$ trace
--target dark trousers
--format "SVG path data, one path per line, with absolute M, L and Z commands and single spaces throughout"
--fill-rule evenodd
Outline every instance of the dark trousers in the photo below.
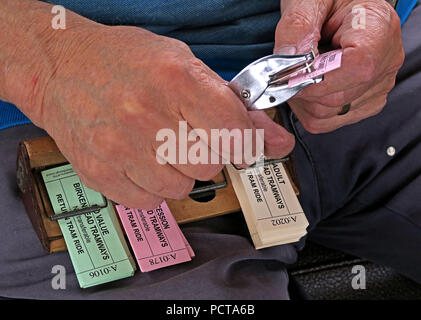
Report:
M 289 128 L 295 132 L 298 143 L 295 151 L 303 192 L 300 200 L 312 223 L 308 238 L 325 246 L 340 250 L 391 267 L 421 284 L 421 39 L 418 28 L 421 17 L 421 6 L 418 6 L 403 27 L 403 39 L 406 55 L 405 64 L 398 74 L 396 86 L 388 97 L 388 102 L 383 112 L 377 116 L 365 120 L 355 125 L 347 126 L 329 134 L 313 135 L 305 131 L 293 115 L 289 115 Z M 287 117 L 289 112 L 285 111 Z

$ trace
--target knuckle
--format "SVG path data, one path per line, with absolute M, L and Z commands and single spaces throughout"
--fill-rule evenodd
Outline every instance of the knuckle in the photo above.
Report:
M 181 51 L 179 52 L 184 54 L 187 53 L 192 54 L 192 53 L 189 46 L 184 42 L 180 40 L 173 38 L 166 38 L 165 41 L 168 41 L 171 46 L 171 48 Z
M 153 210 L 157 208 L 162 202 L 164 199 L 160 197 L 155 196 L 145 192 L 145 193 L 135 199 L 128 199 L 124 201 L 124 205 L 128 207 L 137 208 L 141 208 L 145 210 Z
M 127 196 L 120 191 L 119 191 L 115 186 L 111 185 L 106 186 L 104 185 L 100 187 L 103 189 L 99 190 L 98 191 L 108 199 L 113 201 L 117 203 L 121 203 L 122 202 L 128 207 L 129 207 L 124 200 L 125 199 L 127 199 Z M 136 206 L 131 206 L 134 207 Z
M 154 189 L 154 193 L 165 198 L 169 198 L 181 200 L 187 197 L 192 189 L 194 184 L 194 179 L 188 179 L 190 178 L 182 179 L 177 179 L 171 178 L 169 179 L 162 180 L 162 183 L 156 185 Z
M 395 10 L 389 6 L 388 10 L 389 14 L 389 25 L 391 25 L 393 29 L 399 32 L 400 32 L 401 28 L 401 21 L 399 16 L 396 10 Z M 387 5 L 385 2 L 384 5 Z
M 346 97 L 344 92 L 341 92 L 341 93 L 333 97 L 331 106 L 334 107 L 342 106 L 348 104 L 346 103 L 350 103 L 350 99 Z
M 301 122 L 305 130 L 313 134 L 319 134 L 324 132 L 322 129 L 320 125 L 320 122 L 316 119 L 307 119 Z
M 399 70 L 402 66 L 404 64 L 405 58 L 405 53 L 403 48 L 401 45 L 400 51 L 395 60 L 394 68 L 395 70 Z
M 387 96 L 384 96 L 380 101 L 377 107 L 376 109 L 375 107 L 375 113 L 376 111 L 375 115 L 379 114 L 385 107 L 387 103 Z
M 153 210 L 157 208 L 164 200 L 163 198 L 155 198 L 153 199 L 147 199 L 142 201 L 142 205 L 140 206 L 138 205 L 134 207 L 141 207 L 145 209 L 146 210 Z
M 115 192 L 114 192 L 111 190 L 104 190 L 100 192 L 108 199 L 115 202 L 115 203 L 119 203 L 123 202 L 125 206 L 130 207 L 128 203 L 127 205 L 125 200 L 124 202 L 124 197 L 123 199 L 118 196 L 116 196 Z
M 326 107 L 332 108 L 337 107 L 341 105 L 341 102 L 337 101 L 337 98 L 333 98 L 322 97 L 324 98 L 320 98 L 319 103 L 325 106 Z M 313 111 L 313 115 L 318 118 L 321 116 L 321 118 L 325 118 L 323 116 L 326 112 L 321 109 L 322 108 L 318 108 Z
M 284 19 L 285 24 L 289 25 L 292 27 L 299 28 L 308 31 L 313 30 L 313 23 L 309 16 L 309 15 L 297 10 L 294 10 L 286 15 Z
M 360 63 L 360 70 L 359 74 L 360 76 L 360 80 L 365 83 L 371 82 L 371 81 L 375 79 L 377 71 L 377 63 L 375 58 L 371 55 L 366 55 L 364 58 Z
M 375 103 L 367 114 L 367 117 L 372 117 L 377 115 L 381 113 L 386 105 L 387 103 L 387 97 L 386 95 L 382 97 Z
M 369 117 L 372 117 L 377 115 L 380 114 L 383 109 L 383 106 L 382 108 L 376 107 L 374 108 L 372 108 L 371 113 L 370 111 Z
M 179 183 L 175 189 L 174 199 L 181 200 L 187 197 L 190 193 L 194 186 L 195 182 L 195 180 L 193 179 L 186 179 Z
M 315 105 L 306 109 L 307 111 L 313 118 L 318 119 L 327 119 L 332 117 L 332 109 L 331 111 L 328 107 L 320 105 Z M 339 105 L 333 104 L 332 103 L 332 107 L 338 106 Z
M 187 83 L 191 83 L 192 79 L 195 83 L 203 84 L 211 83 L 212 79 L 209 68 L 199 59 L 191 55 L 186 56 L 186 55 L 176 51 L 166 53 L 165 61 L 161 67 L 163 68 L 163 72 L 166 76 L 168 80 L 168 85 L 179 86 L 183 82 Z
M 187 69 L 185 59 L 185 57 L 183 53 L 177 50 L 169 50 L 162 53 L 161 59 L 161 63 L 160 67 L 162 70 L 161 72 L 171 79 L 175 79 L 176 80 L 181 79 L 185 76 Z
M 393 27 L 397 27 L 400 28 L 400 19 L 398 15 L 394 9 L 390 4 L 385 1 L 371 1 L 368 6 L 368 8 L 373 16 L 377 17 L 378 19 L 388 25 L 393 25 Z
M 106 187 L 111 185 L 115 182 L 114 178 L 116 173 L 104 169 L 101 164 L 96 161 L 88 161 L 83 162 L 79 167 L 79 171 L 76 171 L 77 175 L 79 176 L 81 180 L 87 187 L 96 190 L 94 191 L 102 192 Z
M 396 81 L 396 77 L 392 77 L 388 82 L 385 88 L 385 93 L 387 94 L 395 87 Z
M 330 108 L 334 108 L 342 106 L 350 102 L 347 100 L 342 91 L 341 93 L 336 94 L 332 94 L 328 96 L 324 97 L 321 97 L 319 102 L 323 105 Z
M 211 82 L 211 79 L 208 68 L 206 66 L 200 59 L 193 57 L 186 61 L 186 66 L 188 74 L 196 81 L 202 84 L 207 84 Z
M 78 163 L 78 167 L 77 172 L 78 176 L 82 176 L 86 178 L 88 178 L 92 176 L 95 176 L 95 166 L 92 161 L 87 160 L 82 158 Z
M 95 183 L 91 180 L 86 177 L 86 176 L 78 174 L 78 176 L 83 185 L 84 185 L 90 189 L 97 190 L 97 183 Z
M 148 190 L 152 192 L 155 194 L 163 197 L 167 196 L 171 194 L 173 189 L 170 185 L 166 183 L 162 180 L 160 180 L 158 184 L 155 185 Z
M 405 52 L 403 46 L 401 46 L 401 48 L 399 56 L 399 68 L 404 64 L 405 60 Z
M 396 81 L 396 80 L 395 76 L 391 77 L 390 77 L 382 83 L 382 87 L 381 88 L 378 92 L 377 94 L 383 94 L 387 96 L 391 90 L 395 87 Z

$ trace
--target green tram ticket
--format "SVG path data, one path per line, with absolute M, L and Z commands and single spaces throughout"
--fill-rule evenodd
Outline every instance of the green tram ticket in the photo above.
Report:
M 42 176 L 55 214 L 62 213 L 93 206 L 105 206 L 104 200 L 109 203 L 106 208 L 73 217 L 57 220 L 62 231 L 81 289 L 135 275 L 136 265 L 128 248 L 111 202 L 107 200 L 99 193 L 85 186 L 73 170 L 71 165 L 62 166 L 42 171 Z

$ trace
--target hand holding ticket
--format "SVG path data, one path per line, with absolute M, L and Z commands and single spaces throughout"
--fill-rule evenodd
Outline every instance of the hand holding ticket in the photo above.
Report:
M 283 0 L 281 4 L 282 16 L 276 27 L 274 54 L 294 55 L 308 52 L 311 47 L 317 48 L 322 44 L 342 50 L 339 56 L 324 61 L 320 60 L 321 65 L 315 64 L 315 68 L 325 75 L 323 81 L 316 85 L 308 86 L 287 102 L 289 106 L 305 130 L 313 134 L 326 133 L 376 115 L 382 111 L 386 104 L 388 94 L 394 86 L 397 72 L 402 65 L 405 56 L 402 43 L 400 20 L 394 9 L 384 1 L 324 1 L 325 5 L 321 6 L 319 0 L 298 1 L 290 0 Z M 358 2 L 364 6 L 364 26 L 355 26 L 355 12 Z M 302 81 L 301 77 L 290 81 L 290 85 Z M 319 55 L 321 59 L 326 55 Z
M 309 73 L 304 71 L 289 79 L 288 87 L 292 87 L 307 80 L 329 72 L 334 70 L 340 68 L 343 50 L 340 49 L 332 51 L 320 55 L 315 59 L 312 66 L 315 70 Z

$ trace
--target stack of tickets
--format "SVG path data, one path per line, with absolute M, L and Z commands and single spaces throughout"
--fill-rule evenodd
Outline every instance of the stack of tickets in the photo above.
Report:
M 193 251 L 171 213 L 165 201 L 155 210 L 145 210 L 129 208 L 119 205 L 116 208 L 131 245 L 139 266 L 142 272 L 148 272 L 160 268 L 189 261 L 195 256 Z
M 97 192 L 84 185 L 74 171 L 71 165 L 65 165 L 42 171 L 41 173 L 55 214 L 60 214 L 75 210 L 89 208 L 93 206 L 103 207 L 94 211 L 58 220 L 80 287 L 85 288 L 128 277 L 133 276 L 136 269 L 136 264 L 126 243 L 124 234 L 120 227 L 120 220 L 141 270 L 145 272 L 192 260 L 195 255 L 165 202 L 153 210 L 144 210 L 127 208 L 121 205 L 115 207 L 120 217 L 119 221 L 112 203 Z
M 85 186 L 73 170 L 72 165 L 66 165 L 42 171 L 42 176 L 55 214 L 63 213 L 96 205 L 105 208 L 83 214 L 58 220 L 59 225 L 63 234 L 77 278 L 81 287 L 85 288 L 124 278 L 133 276 L 136 269 L 136 266 L 128 247 L 112 204 L 99 193 Z
M 289 243 L 296 242 L 307 233 L 306 230 L 308 222 L 291 184 L 288 176 L 282 163 L 268 163 L 263 166 L 239 170 L 231 165 L 227 165 L 228 172 L 240 204 L 253 242 L 256 249 Z
M 288 176 L 282 163 L 273 163 L 258 167 L 240 170 L 231 165 L 226 166 L 247 223 L 252 239 L 256 249 L 299 241 L 306 233 L 308 222 L 291 184 Z M 307 80 L 334 70 L 341 66 L 342 50 L 338 49 L 319 55 L 312 64 L 313 71 L 309 73 L 304 71 L 297 74 L 288 81 L 289 88 Z

